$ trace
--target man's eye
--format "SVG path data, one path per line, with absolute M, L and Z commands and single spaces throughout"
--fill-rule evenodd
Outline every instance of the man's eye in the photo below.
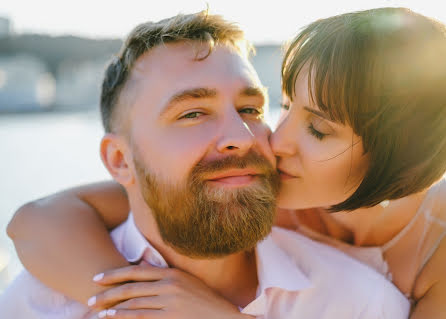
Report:
M 258 115 L 262 113 L 256 108 L 251 108 L 251 107 L 249 108 L 244 108 L 239 111 L 241 113 L 249 114 L 253 114 Z
M 202 112 L 192 112 L 188 113 L 180 117 L 180 119 L 194 119 L 199 117 L 205 113 Z

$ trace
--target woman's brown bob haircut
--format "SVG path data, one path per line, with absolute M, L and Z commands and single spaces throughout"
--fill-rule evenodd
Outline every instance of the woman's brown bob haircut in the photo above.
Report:
M 295 92 L 295 81 L 304 66 L 309 66 L 309 92 L 314 104 L 334 121 L 351 126 L 356 134 L 362 138 L 364 149 L 370 159 L 370 166 L 357 190 L 345 201 L 331 207 L 332 211 L 350 210 L 373 206 L 385 200 L 397 199 L 424 190 L 442 177 L 446 170 L 446 29 L 443 24 L 403 8 L 382 8 L 350 13 L 316 21 L 307 26 L 290 42 L 282 66 L 282 88 L 289 98 L 293 99 Z
M 221 16 L 209 14 L 207 10 L 196 13 L 185 15 L 181 14 L 156 22 L 149 22 L 143 23 L 135 27 L 130 33 L 126 39 L 120 51 L 114 59 L 107 66 L 102 84 L 101 99 L 100 98 L 101 115 L 104 128 L 106 132 L 111 132 L 115 127 L 114 113 L 116 108 L 119 103 L 119 96 L 128 79 L 130 72 L 136 60 L 142 55 L 154 47 L 168 43 L 187 41 L 196 41 L 208 45 L 207 54 L 203 54 L 197 50 L 196 60 L 203 60 L 207 58 L 215 46 L 219 44 L 229 45 L 241 53 L 248 55 L 254 51 L 253 45 L 245 39 L 244 32 L 235 24 L 224 19 Z

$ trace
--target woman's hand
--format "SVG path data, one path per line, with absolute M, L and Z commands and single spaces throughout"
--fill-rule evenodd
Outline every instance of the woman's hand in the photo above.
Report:
M 106 309 L 98 313 L 99 318 L 111 317 L 119 319 L 138 318 L 166 318 L 185 319 L 208 318 L 216 319 L 221 318 L 254 318 L 247 315 L 241 314 L 238 308 L 218 294 L 194 276 L 172 268 L 159 268 L 146 263 L 136 266 L 130 266 L 106 272 L 95 277 L 98 284 L 103 285 L 117 285 L 91 298 L 89 302 L 90 306 L 96 309 Z

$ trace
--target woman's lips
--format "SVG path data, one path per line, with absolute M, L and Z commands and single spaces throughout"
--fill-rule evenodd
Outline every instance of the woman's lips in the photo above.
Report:
M 288 180 L 296 178 L 297 178 L 299 177 L 290 174 L 280 169 L 278 169 L 279 175 L 281 180 Z

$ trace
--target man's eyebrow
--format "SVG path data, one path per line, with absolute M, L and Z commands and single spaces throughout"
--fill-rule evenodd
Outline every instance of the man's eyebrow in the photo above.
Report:
M 333 120 L 324 113 L 313 108 L 306 106 L 302 107 L 307 111 L 316 115 L 321 118 L 331 122 L 335 122 Z
M 212 98 L 217 96 L 217 90 L 209 88 L 202 87 L 198 88 L 187 89 L 173 95 L 168 101 L 162 111 L 160 115 L 164 115 L 170 110 L 178 103 L 185 100 L 194 99 Z
M 268 97 L 267 93 L 267 89 L 264 87 L 245 87 L 245 88 L 241 90 L 240 95 L 249 96 L 257 96 L 262 98 L 266 101 Z

